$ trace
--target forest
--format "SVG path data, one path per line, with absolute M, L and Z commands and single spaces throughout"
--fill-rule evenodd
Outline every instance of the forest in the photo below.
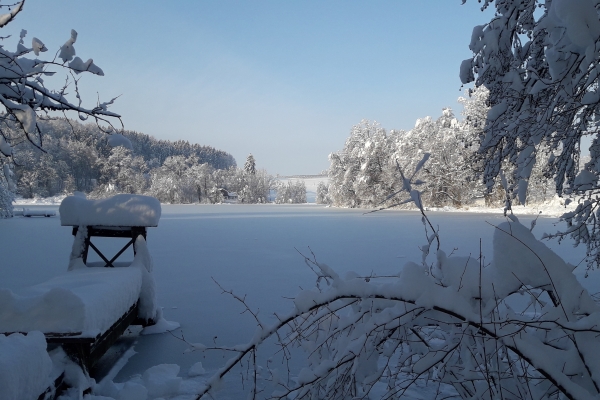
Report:
M 239 202 L 246 203 L 306 203 L 306 190 L 303 183 L 280 183 L 263 169 L 257 169 L 254 158 L 250 153 L 243 168 L 238 168 L 232 155 L 209 146 L 203 146 L 180 140 L 176 141 L 159 140 L 139 132 L 125 130 L 113 135 L 106 135 L 96 124 L 83 124 L 77 121 L 60 118 L 39 121 L 42 148 L 33 145 L 27 140 L 12 145 L 13 157 L 0 156 L 0 163 L 3 167 L 4 177 L 0 181 L 0 190 L 4 190 L 6 197 L 40 198 L 66 194 L 78 191 L 97 198 L 110 196 L 119 193 L 152 195 L 165 203 L 218 203 L 224 201 L 222 189 L 235 193 Z M 18 137 L 14 124 L 8 124 L 2 133 L 8 137 Z M 271 189 L 278 192 L 271 195 Z
M 398 204 L 394 195 L 402 190 L 402 173 L 413 171 L 426 153 L 430 157 L 416 176 L 425 207 L 448 207 L 463 208 L 477 204 L 481 205 L 503 207 L 508 195 L 499 182 L 489 190 L 483 183 L 481 176 L 483 165 L 477 154 L 478 138 L 483 131 L 488 111 L 488 92 L 483 86 L 471 93 L 469 97 L 457 99 L 463 107 L 461 120 L 457 119 L 451 108 L 443 108 L 441 116 L 436 119 L 425 117 L 417 120 L 413 129 L 408 131 L 400 130 L 386 131 L 379 123 L 363 120 L 352 128 L 342 150 L 330 154 L 329 184 L 321 183 L 317 189 L 316 203 L 345 207 L 372 208 L 382 206 L 414 206 L 409 203 Z M 555 194 L 552 177 L 544 173 L 544 156 L 547 161 L 551 153 L 549 146 L 540 146 L 538 160 L 527 182 L 527 204 L 538 204 L 551 199 Z

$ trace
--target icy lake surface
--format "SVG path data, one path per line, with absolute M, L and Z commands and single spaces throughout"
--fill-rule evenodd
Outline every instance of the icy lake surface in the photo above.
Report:
M 176 363 L 186 372 L 196 361 L 202 361 L 209 374 L 225 362 L 222 355 L 205 356 L 197 352 L 183 353 L 189 346 L 174 336 L 181 337 L 192 343 L 231 345 L 243 343 L 253 336 L 255 324 L 239 303 L 221 292 L 215 281 L 240 295 L 246 295 L 247 303 L 268 321 L 273 321 L 272 312 L 285 312 L 291 309 L 291 301 L 286 299 L 295 295 L 300 288 L 311 288 L 316 278 L 305 264 L 299 251 L 329 265 L 338 272 L 354 271 L 362 275 L 396 275 L 406 261 L 420 261 L 419 246 L 425 242 L 424 232 L 419 213 L 406 211 L 388 211 L 366 214 L 361 210 L 328 208 L 316 205 L 230 205 L 164 205 L 159 226 L 148 231 L 148 246 L 154 260 L 158 296 L 166 318 L 181 323 L 181 329 L 171 334 L 139 336 L 134 348 L 136 353 L 120 371 L 114 381 L 122 381 L 157 364 Z M 60 226 L 58 218 L 15 218 L 0 221 L 0 286 L 15 289 L 42 282 L 66 270 L 72 243 L 71 228 Z M 439 227 L 443 250 L 478 257 L 480 237 L 483 254 L 491 258 L 491 241 L 494 229 L 491 225 L 504 221 L 503 215 L 432 212 L 430 218 L 433 224 Z M 549 246 L 570 263 L 578 264 L 584 256 L 584 248 L 573 248 L 569 242 L 559 245 L 549 241 Z M 534 231 L 539 238 L 545 232 L 556 232 L 556 218 L 540 218 Z M 597 287 L 599 272 L 594 272 L 591 279 L 584 280 L 584 286 Z M 121 247 L 99 241 L 99 247 L 117 249 Z M 533 217 L 521 217 L 521 222 L 528 226 Z M 39 208 L 57 210 L 58 206 L 40 206 Z

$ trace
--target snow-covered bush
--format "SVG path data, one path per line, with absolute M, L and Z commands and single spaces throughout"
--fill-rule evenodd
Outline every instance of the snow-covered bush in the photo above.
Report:
M 560 238 L 572 236 L 577 244 L 585 243 L 588 249 L 587 260 L 589 267 L 600 263 L 600 226 L 597 222 L 597 217 L 600 168 L 600 140 L 598 136 L 598 115 L 600 111 L 600 73 L 600 19 L 598 15 L 598 2 L 594 0 L 555 0 L 551 2 L 539 0 L 484 0 L 483 7 L 495 7 L 495 14 L 489 22 L 474 28 L 469 46 L 474 56 L 462 62 L 459 74 L 463 83 L 473 82 L 488 89 L 490 110 L 483 130 L 479 136 L 479 156 L 484 167 L 483 177 L 488 189 L 492 190 L 503 168 L 510 165 L 510 179 L 506 179 L 513 196 L 524 204 L 535 163 L 543 164 L 547 177 L 553 177 L 556 191 L 560 195 L 575 195 L 580 203 L 575 212 L 564 214 L 562 219 L 567 222 L 567 228 L 552 236 Z M 590 161 L 581 163 L 582 138 L 591 137 Z M 542 148 L 550 149 L 546 160 Z
M 275 203 L 280 204 L 292 204 L 305 203 L 307 202 L 306 191 L 306 186 L 304 181 L 299 180 L 297 181 L 279 182 L 276 188 L 277 192 L 276 194 Z
M 331 204 L 331 200 L 329 196 L 329 188 L 328 184 L 323 183 L 325 182 L 320 181 L 317 186 L 316 193 L 316 198 L 315 200 L 316 204 Z

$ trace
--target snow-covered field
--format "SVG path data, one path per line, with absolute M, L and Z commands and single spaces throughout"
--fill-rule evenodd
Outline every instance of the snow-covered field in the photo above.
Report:
M 293 304 L 284 298 L 293 297 L 300 288 L 310 288 L 316 280 L 297 251 L 308 254 L 312 251 L 320 262 L 324 262 L 339 272 L 354 271 L 360 274 L 396 274 L 408 260 L 420 260 L 419 247 L 425 240 L 419 214 L 411 211 L 388 211 L 366 214 L 362 210 L 329 208 L 316 205 L 164 205 L 159 227 L 149 229 L 148 246 L 154 261 L 159 302 L 167 319 L 179 322 L 182 328 L 172 333 L 137 337 L 133 352 L 108 376 L 118 382 L 143 383 L 142 374 L 151 367 L 163 364 L 176 364 L 180 366 L 179 375 L 184 381 L 166 397 L 180 399 L 189 398 L 208 376 L 225 362 L 224 355 L 185 351 L 190 347 L 181 338 L 190 343 L 233 345 L 249 341 L 255 330 L 254 322 L 239 303 L 221 291 L 216 282 L 240 295 L 247 295 L 247 303 L 268 320 L 274 320 L 273 312 L 288 312 Z M 71 228 L 61 227 L 57 217 L 43 218 L 14 218 L 0 221 L 0 287 L 18 289 L 45 281 L 65 271 L 68 265 L 72 242 Z M 483 254 L 490 254 L 493 227 L 488 224 L 496 224 L 506 219 L 500 214 L 432 212 L 429 216 L 434 224 L 439 225 L 443 248 L 449 253 L 456 247 L 455 253 L 479 255 L 479 237 L 483 242 Z M 570 263 L 578 265 L 584 254 L 584 249 L 549 242 L 549 246 Z M 222 398 L 243 398 L 237 374 L 231 374 L 221 394 Z M 539 238 L 545 232 L 555 232 L 555 218 L 540 217 L 534 231 Z M 591 291 L 596 292 L 600 281 L 599 272 L 583 282 Z M 58 209 L 52 205 L 28 205 L 32 209 Z M 176 367 L 163 367 L 163 376 L 178 372 Z M 520 219 L 528 226 L 533 216 L 524 216 Z M 193 365 L 196 370 L 191 379 L 187 373 Z M 199 370 L 199 360 L 206 371 Z M 108 242 L 98 242 L 107 248 Z

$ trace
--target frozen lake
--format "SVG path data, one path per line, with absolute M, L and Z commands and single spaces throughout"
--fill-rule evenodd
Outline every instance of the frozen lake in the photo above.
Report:
M 193 343 L 231 345 L 245 342 L 252 337 L 255 325 L 248 314 L 241 315 L 243 308 L 229 296 L 223 295 L 213 280 L 241 295 L 247 295 L 247 302 L 269 321 L 273 312 L 285 312 L 292 308 L 291 302 L 284 298 L 295 296 L 299 287 L 310 288 L 315 283 L 314 275 L 306 265 L 296 249 L 308 255 L 312 251 L 320 262 L 324 262 L 339 272 L 354 271 L 362 275 L 374 273 L 380 275 L 396 274 L 406 261 L 420 261 L 419 245 L 426 243 L 419 213 L 407 211 L 386 211 L 364 215 L 362 210 L 328 208 L 316 205 L 232 205 L 164 205 L 159 227 L 149 229 L 148 244 L 154 260 L 159 301 L 167 319 L 180 322 L 182 327 L 173 334 Z M 0 221 L 0 287 L 17 288 L 39 283 L 66 270 L 72 243 L 71 229 L 60 225 L 58 218 L 16 218 Z M 432 212 L 428 215 L 435 226 L 439 226 L 443 249 L 449 254 L 456 247 L 455 253 L 478 257 L 480 237 L 484 254 L 491 258 L 492 225 L 505 220 L 502 215 Z M 121 381 L 154 365 L 165 363 L 180 364 L 184 373 L 196 361 L 202 361 L 209 373 L 225 362 L 221 355 L 207 356 L 197 353 L 184 353 L 187 345 L 170 334 L 139 336 L 134 348 L 136 353 L 120 371 L 114 381 Z M 568 242 L 560 246 L 550 241 L 549 246 L 570 263 L 578 264 L 584 256 L 583 248 L 573 249 Z M 534 231 L 539 238 L 545 232 L 555 232 L 555 218 L 540 218 Z M 532 216 L 520 218 L 528 227 Z M 58 210 L 57 206 L 41 206 L 37 208 Z M 598 280 L 595 276 L 586 285 L 595 285 Z

